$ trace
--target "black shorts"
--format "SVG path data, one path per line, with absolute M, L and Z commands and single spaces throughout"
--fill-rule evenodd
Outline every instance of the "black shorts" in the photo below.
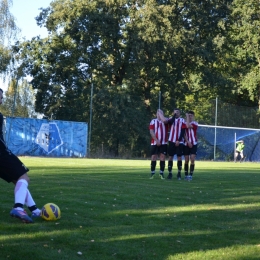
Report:
M 183 145 L 184 147 L 183 143 L 180 143 L 179 146 L 175 146 L 175 143 L 174 142 L 170 142 L 169 140 L 169 145 L 168 152 L 169 156 L 173 156 L 177 154 L 177 156 L 182 156 L 183 154 Z
M 26 167 L 24 165 L 18 158 L 18 157 L 13 154 L 12 152 L 6 149 L 2 150 L 0 150 L 0 178 L 1 178 L 8 182 L 15 182 L 23 175 L 29 171 L 30 170 Z
M 151 155 L 155 155 L 164 154 L 166 157 L 167 153 L 167 144 L 164 144 L 160 146 L 155 145 L 151 145 Z
M 190 155 L 194 154 L 197 155 L 197 145 L 193 145 L 192 148 L 187 147 L 189 146 L 184 146 L 183 150 L 183 154 L 186 155 Z

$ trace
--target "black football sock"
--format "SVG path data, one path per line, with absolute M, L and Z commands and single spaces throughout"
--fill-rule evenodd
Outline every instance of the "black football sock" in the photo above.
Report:
M 181 177 L 182 163 L 182 161 L 178 161 L 177 163 L 178 169 L 178 177 Z
M 156 166 L 156 161 L 151 161 L 151 172 L 153 172 L 154 174 Z
M 14 206 L 14 208 L 23 208 L 23 204 L 19 203 L 15 203 Z
M 168 161 L 168 170 L 170 174 L 172 171 L 173 161 Z
M 160 172 L 163 173 L 165 168 L 165 161 L 160 161 Z
M 32 212 L 37 209 L 37 206 L 35 205 L 27 208 Z
M 188 167 L 189 169 L 188 164 L 185 164 L 184 168 L 185 172 L 185 176 L 188 176 Z
M 190 167 L 190 175 L 192 176 L 194 171 L 195 165 L 196 164 L 191 164 Z

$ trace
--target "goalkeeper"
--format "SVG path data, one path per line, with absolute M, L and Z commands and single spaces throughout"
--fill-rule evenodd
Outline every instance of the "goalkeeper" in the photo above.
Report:
M 236 143 L 235 160 L 235 163 L 237 160 L 241 160 L 239 161 L 241 162 L 245 159 L 244 152 L 243 153 L 245 146 L 244 141 L 242 140 L 238 141 Z

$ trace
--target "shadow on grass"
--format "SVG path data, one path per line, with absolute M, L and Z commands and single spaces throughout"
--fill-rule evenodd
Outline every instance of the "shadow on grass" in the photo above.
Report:
M 86 167 L 48 166 L 30 167 L 31 184 L 30 188 L 39 206 L 49 202 L 54 202 L 61 208 L 62 219 L 57 222 L 47 222 L 37 218 L 34 225 L 21 225 L 17 219 L 9 219 L 7 210 L 0 217 L 1 228 L 0 243 L 2 256 L 9 259 L 15 259 L 13 248 L 17 248 L 20 257 L 27 255 L 27 259 L 45 259 L 49 258 L 70 259 L 78 259 L 77 252 L 82 252 L 82 259 L 167 259 L 171 256 L 175 259 L 218 259 L 220 253 L 224 253 L 227 248 L 239 259 L 255 259 L 255 253 L 258 249 L 260 222 L 258 217 L 259 213 L 259 187 L 260 181 L 257 169 L 248 170 L 245 174 L 244 169 L 235 168 L 209 169 L 201 169 L 196 173 L 192 182 L 172 180 L 173 181 L 161 180 L 158 176 L 150 181 L 148 173 L 139 168 L 122 167 L 118 166 L 108 167 L 104 165 Z M 0 194 L 4 197 L 10 189 L 10 184 L 3 184 Z M 246 258 L 239 250 L 242 246 L 248 247 L 255 246 L 254 250 L 248 249 Z M 215 251 L 215 257 L 207 258 L 208 251 Z M 5 209 L 10 200 L 6 199 L 2 205 Z M 13 195 L 8 193 L 11 202 Z

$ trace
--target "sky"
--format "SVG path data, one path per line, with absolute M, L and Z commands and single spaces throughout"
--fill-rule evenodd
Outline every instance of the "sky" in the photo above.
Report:
M 14 17 L 15 17 L 17 26 L 21 29 L 21 36 L 25 37 L 27 41 L 28 40 L 29 40 L 33 37 L 39 35 L 43 37 L 47 36 L 47 31 L 43 26 L 42 28 L 38 26 L 37 25 L 35 19 L 39 14 L 40 12 L 39 8 L 45 8 L 49 6 L 52 1 L 53 0 L 13 0 L 13 5 L 10 9 L 10 10 Z
M 13 0 L 13 4 L 11 8 L 10 7 L 10 12 L 12 13 L 15 18 L 17 26 L 20 28 L 21 32 L 19 36 L 20 39 L 25 38 L 26 40 L 30 40 L 31 38 L 39 35 L 42 37 L 46 37 L 48 33 L 47 32 L 46 28 L 37 26 L 35 19 L 39 14 L 40 12 L 39 8 L 45 8 L 49 6 L 52 1 L 53 0 Z M 6 90 L 7 86 L 6 82 L 5 84 L 0 78 L 0 87 L 4 90 Z

